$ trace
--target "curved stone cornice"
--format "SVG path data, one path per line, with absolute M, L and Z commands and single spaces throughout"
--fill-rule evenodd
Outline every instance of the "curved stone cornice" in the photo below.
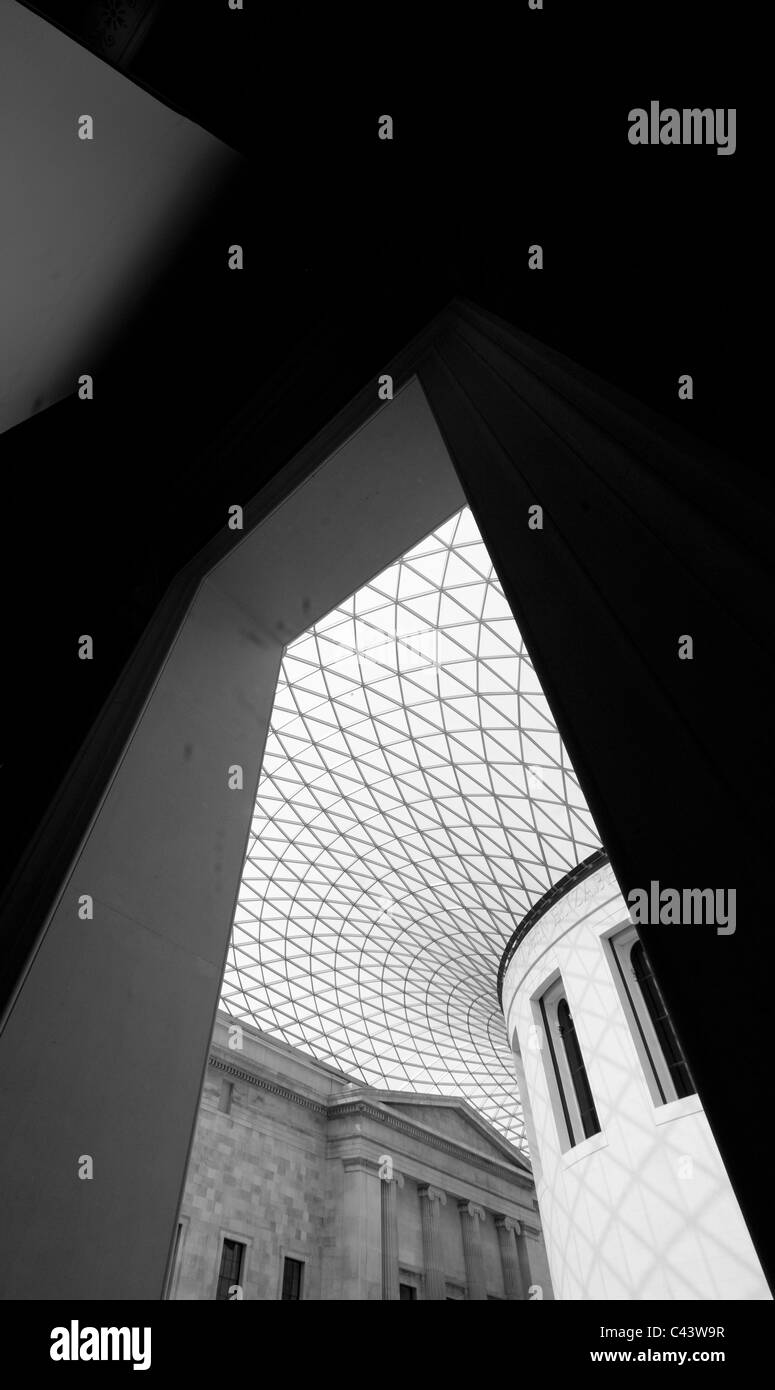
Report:
M 629 921 L 628 909 L 607 857 L 603 856 L 597 863 L 589 865 L 583 878 L 577 878 L 570 887 L 530 923 L 530 929 L 518 940 L 506 965 L 501 983 L 501 1008 L 509 1029 L 512 1005 L 524 981 L 538 961 L 553 949 L 558 939 L 584 921 L 595 917 L 599 924 L 613 926 L 620 920 Z
M 554 905 L 562 901 L 561 917 L 556 917 L 558 921 L 582 903 L 587 901 L 590 895 L 589 890 L 583 890 L 580 899 L 578 889 L 601 868 L 609 863 L 608 854 L 603 850 L 597 850 L 567 873 L 543 895 L 521 921 L 509 939 L 500 960 L 497 979 L 498 1000 L 502 1007 L 503 982 L 506 970 L 523 940 L 539 920 L 547 915 Z

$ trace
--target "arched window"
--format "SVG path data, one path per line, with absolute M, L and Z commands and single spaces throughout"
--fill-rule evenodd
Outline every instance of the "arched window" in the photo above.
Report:
M 548 1082 L 562 1148 L 566 1151 L 601 1131 L 600 1125 L 579 1041 L 562 981 L 559 977 L 546 989 L 539 1002 L 547 1045 L 544 1056 Z

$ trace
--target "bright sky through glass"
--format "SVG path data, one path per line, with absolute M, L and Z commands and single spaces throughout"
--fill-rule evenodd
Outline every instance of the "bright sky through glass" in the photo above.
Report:
M 467 507 L 288 646 L 276 695 L 220 1002 L 225 1010 L 380 1088 L 462 1095 L 517 1145 L 525 1144 L 522 1117 L 495 983 L 500 955 L 516 924 L 551 885 L 600 845 L 596 829 L 472 514 Z

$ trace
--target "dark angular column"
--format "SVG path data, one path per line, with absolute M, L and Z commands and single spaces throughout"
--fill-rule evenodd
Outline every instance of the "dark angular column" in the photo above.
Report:
M 725 1015 L 730 997 L 745 998 L 748 1018 L 768 1017 L 770 974 L 760 968 L 771 894 L 766 796 L 775 776 L 771 732 L 775 677 L 771 599 L 773 586 L 771 486 L 743 461 L 726 458 L 567 359 L 472 304 L 460 304 L 426 353 L 418 371 L 624 894 L 654 882 L 677 889 L 710 887 L 737 892 L 737 932 L 726 938 L 711 924 L 672 929 L 650 923 L 641 934 L 730 1176 L 757 1244 L 766 1238 L 766 1226 L 747 1205 L 769 1163 L 765 1132 L 742 1076 L 755 1071 L 759 1040 L 737 1036 L 734 1045 L 706 1019 Z M 730 728 L 730 679 L 744 695 L 745 752 L 718 731 Z M 693 637 L 693 660 L 679 659 L 679 638 Z M 542 508 L 542 529 L 530 529 L 527 518 L 532 507 Z

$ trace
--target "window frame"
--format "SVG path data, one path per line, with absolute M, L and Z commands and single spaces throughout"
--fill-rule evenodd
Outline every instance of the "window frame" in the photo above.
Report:
M 218 1242 L 218 1255 L 216 1263 L 216 1270 L 212 1297 L 214 1301 L 237 1301 L 239 1300 L 218 1299 L 218 1291 L 220 1282 L 224 1248 L 227 1240 L 242 1246 L 243 1250 L 239 1279 L 235 1282 L 243 1291 L 243 1300 L 245 1296 L 246 1278 L 251 1240 L 243 1234 L 230 1230 L 222 1228 L 219 1233 Z
M 304 1295 L 306 1280 L 306 1260 L 296 1254 L 283 1252 L 281 1256 L 279 1301 L 304 1301 Z M 286 1270 L 289 1264 L 293 1264 L 299 1266 L 299 1275 L 298 1298 L 294 1299 L 284 1299 L 285 1280 Z
M 603 1134 L 602 1128 L 586 1063 L 562 976 L 557 972 L 541 989 L 534 998 L 534 1009 L 538 1014 L 547 1046 L 540 1049 L 561 1151 L 567 1153 L 578 1148 L 587 1141 Z M 587 1133 L 577 1092 L 577 1084 L 571 1067 L 558 1010 L 563 1001 L 566 1006 L 591 1103 L 593 1119 L 597 1127 Z
M 675 1102 L 696 1096 L 696 1087 L 686 1058 L 663 1000 L 663 1006 L 692 1089 L 681 1096 L 675 1083 L 640 983 L 635 973 L 631 958 L 633 949 L 639 944 L 653 976 L 653 970 L 641 937 L 633 923 L 626 921 L 608 933 L 604 943 L 613 977 L 652 1103 L 657 1110 Z M 655 988 L 662 997 L 655 979 Z
M 424 1287 L 424 1271 L 419 1268 L 400 1265 L 399 1270 L 399 1294 L 400 1292 L 400 1285 L 403 1284 L 414 1289 L 414 1299 L 407 1301 L 421 1301 L 425 1298 Z

